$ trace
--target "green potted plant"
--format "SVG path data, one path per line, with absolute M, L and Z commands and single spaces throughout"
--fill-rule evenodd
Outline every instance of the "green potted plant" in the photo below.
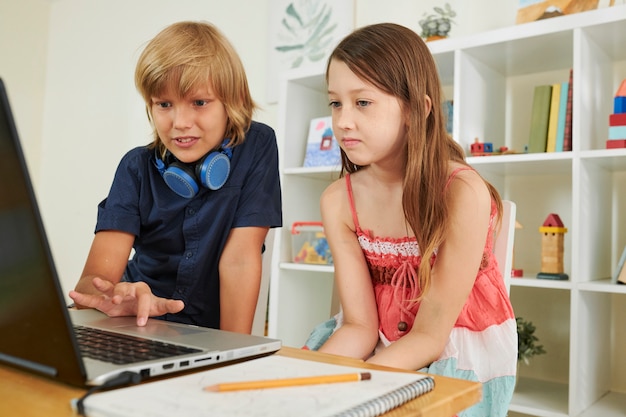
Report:
M 447 37 L 451 29 L 451 24 L 455 22 L 453 19 L 456 15 L 456 14 L 448 3 L 446 3 L 443 8 L 439 7 L 433 7 L 434 13 L 424 13 L 424 17 L 419 23 L 421 30 L 420 36 L 428 41 L 445 38 Z
M 530 360 L 533 356 L 546 353 L 546 352 L 542 345 L 537 344 L 539 339 L 534 334 L 536 328 L 532 322 L 524 320 L 522 317 L 516 317 L 518 337 L 518 365 L 521 360 L 528 365 Z

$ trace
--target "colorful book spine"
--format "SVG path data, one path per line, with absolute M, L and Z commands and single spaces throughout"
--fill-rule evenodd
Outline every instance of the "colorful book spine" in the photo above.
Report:
M 531 114 L 530 134 L 528 148 L 528 152 L 531 153 L 545 152 L 546 150 L 548 128 L 550 112 L 550 107 L 552 92 L 552 85 L 539 85 L 534 88 L 533 102 Z
M 553 84 L 552 86 L 550 107 L 549 116 L 547 137 L 546 146 L 546 152 L 555 152 L 556 150 L 557 131 L 558 123 L 560 100 L 561 88 L 561 84 Z
M 573 71 L 571 68 L 569 73 L 568 92 L 566 108 L 566 117 L 564 131 L 563 147 L 563 151 L 572 151 L 572 131 L 573 109 Z
M 559 109 L 557 129 L 556 136 L 556 152 L 562 152 L 563 150 L 565 132 L 566 118 L 567 105 L 569 90 L 569 82 L 561 83 L 561 87 L 559 105 Z

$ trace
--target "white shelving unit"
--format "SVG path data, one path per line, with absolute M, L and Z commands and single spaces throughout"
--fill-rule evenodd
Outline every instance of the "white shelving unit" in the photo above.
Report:
M 520 25 L 467 37 L 436 41 L 429 45 L 438 65 L 446 96 L 454 100 L 453 136 L 467 150 L 475 138 L 522 152 L 528 138 L 534 85 L 568 81 L 570 67 L 574 70 L 573 109 L 573 148 L 572 152 L 468 157 L 468 162 L 497 187 L 503 197 L 517 203 L 517 218 L 524 228 L 516 230 L 514 267 L 524 269 L 525 277 L 512 279 L 511 298 L 516 314 L 532 321 L 548 354 L 534 357 L 530 365 L 520 364 L 518 385 L 510 408 L 512 416 L 577 417 L 626 415 L 626 291 L 626 286 L 611 285 L 609 278 L 626 243 L 626 149 L 607 150 L 608 116 L 612 113 L 614 93 L 626 75 L 626 5 L 608 8 Z M 319 220 L 319 197 L 324 188 L 338 176 L 338 167 L 302 168 L 309 120 L 329 114 L 323 67 L 307 72 L 291 72 L 282 80 L 277 131 L 279 137 L 285 226 L 276 233 L 272 262 L 268 322 L 269 336 L 281 338 L 285 345 L 301 347 L 312 328 L 333 314 L 333 268 L 292 264 L 290 226 L 294 221 Z M 538 229 L 549 213 L 558 213 L 566 226 L 564 264 L 569 281 L 536 280 L 540 267 L 541 236 Z

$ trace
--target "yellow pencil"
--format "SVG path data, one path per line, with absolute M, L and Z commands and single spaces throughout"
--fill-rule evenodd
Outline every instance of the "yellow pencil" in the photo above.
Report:
M 286 387 L 303 385 L 324 384 L 343 382 L 353 382 L 371 379 L 371 373 L 367 372 L 355 373 L 330 375 L 307 377 L 250 381 L 227 383 L 222 383 L 205 387 L 205 391 L 217 392 L 258 389 Z

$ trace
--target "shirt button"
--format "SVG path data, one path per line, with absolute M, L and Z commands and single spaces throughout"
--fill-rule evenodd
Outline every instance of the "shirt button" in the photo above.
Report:
M 186 253 L 185 256 L 186 259 L 189 259 L 193 257 L 193 252 L 190 251 Z
M 397 327 L 399 331 L 403 332 L 407 330 L 408 326 L 406 322 L 402 321 L 400 321 Z
M 196 213 L 195 209 L 191 208 L 188 208 L 187 213 L 190 215 L 194 215 Z

